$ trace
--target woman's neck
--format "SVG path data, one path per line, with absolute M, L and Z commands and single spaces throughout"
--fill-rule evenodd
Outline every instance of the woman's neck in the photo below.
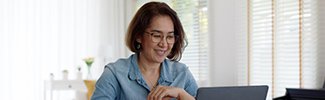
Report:
M 160 69 L 160 63 L 157 63 L 151 62 L 147 60 L 143 57 L 141 57 L 141 54 L 138 59 L 138 65 L 140 69 L 143 74 L 156 74 L 158 73 L 159 75 Z
M 161 63 L 156 63 L 151 61 L 151 62 L 142 55 L 140 54 L 138 57 L 138 65 L 142 75 L 148 85 L 150 89 L 154 89 L 158 82 L 158 81 L 160 74 L 160 69 Z

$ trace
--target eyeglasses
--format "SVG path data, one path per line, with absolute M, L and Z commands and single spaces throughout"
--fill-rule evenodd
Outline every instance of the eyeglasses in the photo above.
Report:
M 152 37 L 150 37 L 152 41 L 152 42 L 156 43 L 161 42 L 162 39 L 165 39 L 163 35 L 161 33 L 153 32 L 144 32 L 147 33 Z M 176 38 L 175 40 L 176 36 L 173 34 L 169 34 L 171 35 L 167 35 L 166 38 L 166 42 L 170 44 L 175 43 Z

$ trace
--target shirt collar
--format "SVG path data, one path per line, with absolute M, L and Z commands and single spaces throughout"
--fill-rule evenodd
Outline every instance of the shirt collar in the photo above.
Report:
M 170 69 L 171 65 L 169 60 L 165 59 L 162 64 L 162 69 L 160 73 L 161 73 L 160 77 L 164 80 L 162 81 L 173 82 L 173 80 L 172 75 L 173 75 Z
M 137 60 L 138 58 L 138 54 L 132 54 L 129 58 L 129 59 L 131 62 L 129 73 L 128 75 L 131 80 L 137 80 L 142 79 L 142 75 L 138 66 Z M 160 73 L 161 73 L 159 81 L 161 79 L 163 80 L 161 81 L 171 82 L 169 83 L 173 82 L 172 75 L 170 68 L 171 65 L 169 60 L 165 59 L 162 64 L 162 69 Z
M 137 80 L 135 79 L 139 80 L 141 78 L 141 74 L 137 63 L 137 56 L 139 55 L 136 54 L 134 54 L 130 56 L 129 59 L 131 63 L 129 66 L 130 67 L 129 74 L 130 75 L 128 75 L 131 80 Z

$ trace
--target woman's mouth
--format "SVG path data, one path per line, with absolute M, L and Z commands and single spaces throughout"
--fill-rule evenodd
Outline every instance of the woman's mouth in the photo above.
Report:
M 164 50 L 155 50 L 156 52 L 159 56 L 163 56 L 164 55 L 166 51 Z

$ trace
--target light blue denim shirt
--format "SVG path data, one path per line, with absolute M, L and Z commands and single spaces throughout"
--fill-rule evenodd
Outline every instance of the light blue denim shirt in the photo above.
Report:
M 101 76 L 97 81 L 95 90 L 91 99 L 92 100 L 146 100 L 147 96 L 150 92 L 150 90 L 141 73 L 137 63 L 137 54 L 133 54 L 127 59 L 118 59 L 115 63 L 111 63 L 106 65 L 104 71 Z M 172 86 L 182 88 L 188 93 L 194 97 L 196 94 L 198 87 L 194 78 L 186 65 L 179 62 L 172 61 L 165 59 L 162 63 L 162 65 L 159 79 L 158 81 L 159 85 L 168 86 Z

